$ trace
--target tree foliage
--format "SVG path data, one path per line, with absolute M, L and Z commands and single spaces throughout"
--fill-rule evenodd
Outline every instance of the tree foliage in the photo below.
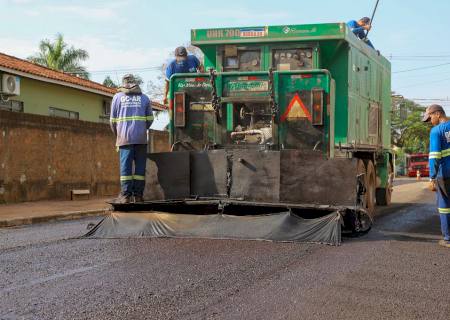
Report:
M 103 84 L 104 86 L 112 88 L 118 88 L 118 84 L 112 80 L 110 76 L 109 75 L 104 79 Z
M 392 144 L 407 153 L 428 153 L 430 125 L 421 121 L 424 110 L 423 106 L 417 104 L 413 101 L 407 99 L 403 99 L 393 108 L 392 121 Z
M 82 64 L 82 62 L 88 59 L 89 55 L 87 51 L 82 49 L 76 49 L 75 47 L 67 45 L 62 34 L 58 33 L 54 41 L 46 39 L 42 40 L 39 45 L 39 52 L 32 56 L 28 57 L 29 61 L 33 62 L 52 69 L 73 74 L 83 78 L 89 79 L 89 74 L 86 68 Z
M 103 85 L 112 88 L 119 88 L 120 86 L 120 84 L 111 79 L 110 75 L 106 76 L 103 82 Z M 144 82 L 141 76 L 134 74 L 133 73 L 134 78 L 135 78 L 138 85 L 141 86 Z

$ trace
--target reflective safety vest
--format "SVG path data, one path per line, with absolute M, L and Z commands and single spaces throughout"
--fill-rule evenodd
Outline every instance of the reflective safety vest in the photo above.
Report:
M 442 177 L 443 178 L 450 178 L 450 121 L 439 124 L 432 128 L 430 134 L 430 147 L 429 160 L 430 178 L 433 179 Z
M 116 146 L 120 146 L 134 144 L 147 144 L 147 129 L 149 129 L 154 119 L 150 99 L 144 94 L 126 94 L 122 92 L 116 94 L 113 98 L 111 106 L 110 124 L 113 131 L 117 135 Z

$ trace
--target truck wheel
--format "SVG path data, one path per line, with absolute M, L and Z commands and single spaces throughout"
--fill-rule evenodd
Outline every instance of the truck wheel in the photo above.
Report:
M 391 200 L 393 187 L 392 185 L 393 175 L 393 171 L 391 163 L 389 161 L 388 168 L 388 181 L 386 187 L 387 188 L 378 188 L 376 191 L 376 204 L 382 206 L 386 206 L 391 204 Z
M 372 161 L 368 161 L 367 163 L 366 174 L 367 179 L 366 182 L 366 208 L 370 216 L 373 217 L 375 212 L 376 192 L 376 180 L 375 169 Z

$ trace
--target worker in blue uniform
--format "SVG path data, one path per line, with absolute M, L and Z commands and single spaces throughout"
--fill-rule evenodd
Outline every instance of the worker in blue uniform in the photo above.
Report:
M 429 164 L 430 180 L 429 187 L 431 191 L 436 191 L 437 197 L 437 204 L 440 217 L 442 235 L 444 239 L 439 241 L 439 244 L 450 249 L 450 122 L 446 116 L 444 109 L 439 105 L 434 104 L 427 108 L 423 118 L 423 122 L 430 122 L 433 126 L 430 133 L 430 143 Z
M 167 66 L 165 74 L 166 74 L 165 90 L 164 99 L 164 104 L 167 104 L 167 97 L 169 89 L 169 82 L 172 75 L 178 73 L 190 73 L 203 72 L 203 67 L 199 60 L 195 55 L 191 55 L 187 53 L 186 47 L 181 46 L 176 48 L 175 53 L 175 58 Z
M 366 17 L 363 17 L 357 21 L 355 20 L 350 20 L 347 24 L 347 25 L 350 29 L 358 38 L 362 40 L 369 46 L 374 49 L 374 47 L 370 40 L 366 37 L 367 33 L 371 28 L 371 22 L 370 18 Z
M 147 155 L 147 131 L 150 127 L 153 121 L 153 115 L 151 106 L 151 102 L 147 95 L 143 94 L 138 84 L 136 77 L 130 74 L 123 76 L 122 85 L 119 89 L 119 93 L 115 94 L 112 101 L 111 108 L 110 123 L 112 130 L 116 136 L 116 146 L 119 150 L 120 164 L 120 172 L 121 192 L 119 196 L 114 202 L 124 204 L 132 202 L 142 202 L 145 183 L 145 175 Z

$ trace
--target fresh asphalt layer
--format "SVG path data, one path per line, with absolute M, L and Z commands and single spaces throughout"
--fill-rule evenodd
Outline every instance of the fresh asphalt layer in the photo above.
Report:
M 435 211 L 433 194 L 424 190 L 426 182 L 416 182 L 411 180 L 396 187 L 393 206 L 379 210 L 379 216 L 373 229 L 367 235 L 356 238 L 346 238 L 340 247 L 310 244 L 249 241 L 177 239 L 116 239 L 110 240 L 72 239 L 86 232 L 88 223 L 97 223 L 100 218 L 87 218 L 83 220 L 46 223 L 16 228 L 0 229 L 0 319 L 350 319 L 449 319 L 450 309 L 448 297 L 450 278 L 450 250 L 438 246 L 439 235 L 439 219 Z

